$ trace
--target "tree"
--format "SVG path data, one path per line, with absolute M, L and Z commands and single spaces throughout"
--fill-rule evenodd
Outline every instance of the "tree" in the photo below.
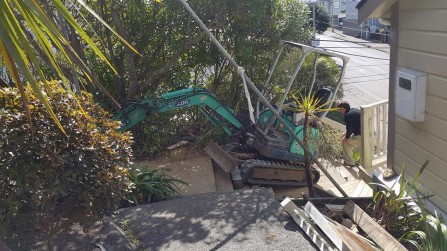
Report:
M 240 75 L 232 68 L 189 15 L 177 1 L 141 1 L 121 2 L 102 0 L 95 7 L 97 12 L 118 31 L 125 31 L 124 36 L 144 55 L 140 58 L 128 53 L 115 38 L 110 39 L 109 32 L 101 26 L 94 25 L 96 34 L 90 34 L 107 47 L 108 56 L 119 71 L 119 76 L 111 74 L 103 65 L 99 65 L 90 54 L 90 49 L 85 49 L 89 64 L 93 67 L 109 90 L 116 95 L 117 100 L 123 102 L 127 99 L 140 99 L 146 96 L 152 96 L 188 86 L 205 86 L 222 100 L 229 101 L 225 104 L 236 110 L 244 109 L 246 105 Z M 224 47 L 245 70 L 255 83 L 262 83 L 266 77 L 267 71 L 279 46 L 280 38 L 306 43 L 310 41 L 311 32 L 308 26 L 308 6 L 297 1 L 283 0 L 251 0 L 247 1 L 227 0 L 210 1 L 198 0 L 187 1 Z M 142 145 L 149 140 L 154 140 L 154 136 L 142 135 L 149 131 L 154 132 L 146 121 L 134 128 L 137 144 Z M 159 119 L 166 119 L 160 123 L 169 126 L 174 123 L 172 114 Z M 193 109 L 192 114 L 188 112 L 190 118 L 195 118 Z M 173 114 L 185 113 L 184 110 Z M 118 11 L 126 8 L 126 12 Z
M 330 20 L 331 18 L 329 14 L 322 5 L 316 4 L 315 5 L 315 28 L 318 33 L 321 34 L 327 30 L 329 28 L 330 24 Z M 309 15 L 309 18 L 312 20 L 313 13 L 311 11 Z M 312 10 L 312 5 L 309 5 L 309 8 Z M 312 25 L 312 24 L 313 23 L 309 24 Z
M 314 129 L 312 125 L 317 125 L 319 121 L 319 117 L 316 115 L 329 111 L 334 111 L 339 108 L 333 108 L 327 107 L 329 103 L 322 103 L 320 98 L 316 97 L 314 92 L 307 95 L 301 95 L 299 99 L 297 96 L 292 94 L 293 99 L 297 105 L 297 108 L 293 109 L 298 113 L 303 112 L 304 114 L 303 133 L 303 144 L 309 149 L 318 150 L 319 133 L 315 132 L 319 129 Z M 311 157 L 305 151 L 304 155 L 305 159 L 304 166 L 305 164 L 305 172 L 306 182 L 308 186 L 309 191 L 309 195 L 311 198 L 316 196 L 314 188 L 313 181 L 311 174 Z

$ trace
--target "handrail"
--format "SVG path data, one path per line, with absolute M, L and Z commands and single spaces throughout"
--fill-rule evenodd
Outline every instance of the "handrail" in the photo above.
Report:
M 361 150 L 360 154 L 362 166 L 366 169 L 370 169 L 383 164 L 386 160 L 388 133 L 388 100 L 384 100 L 376 103 L 361 106 L 361 133 L 362 137 L 361 144 Z

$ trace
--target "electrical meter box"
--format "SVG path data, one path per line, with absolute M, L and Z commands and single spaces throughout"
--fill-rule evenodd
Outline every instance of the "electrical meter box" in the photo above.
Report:
M 426 83 L 427 85 L 427 73 L 407 68 L 399 68 L 396 75 L 396 113 L 398 116 L 413 122 L 417 122 L 424 121 L 425 115 Z

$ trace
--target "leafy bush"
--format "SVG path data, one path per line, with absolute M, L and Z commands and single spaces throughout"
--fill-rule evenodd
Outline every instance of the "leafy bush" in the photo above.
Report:
M 422 230 L 417 230 L 409 232 L 406 237 L 409 239 L 405 240 L 410 243 L 416 247 L 420 251 L 430 251 L 434 250 L 441 251 L 447 251 L 447 228 L 442 219 L 435 211 L 435 216 L 430 215 L 424 210 L 424 205 L 420 199 L 418 203 L 422 210 L 422 215 L 421 219 L 422 225 Z
M 420 218 L 421 218 L 420 209 L 413 198 L 418 188 L 417 180 L 428 165 L 428 161 L 426 161 L 410 183 L 405 180 L 405 169 L 404 167 L 398 182 L 394 184 L 391 188 L 389 188 L 382 184 L 374 183 L 373 184 L 384 189 L 377 191 L 373 198 L 374 202 L 373 206 L 372 217 L 376 219 L 378 223 L 394 236 L 403 236 L 403 234 L 418 227 Z M 399 186 L 397 193 L 393 190 L 395 185 Z
M 416 193 L 417 197 L 417 204 L 421 211 L 421 216 L 419 220 L 420 224 L 416 230 L 409 231 L 405 236 L 405 240 L 411 244 L 420 251 L 430 251 L 434 250 L 441 251 L 447 251 L 447 228 L 442 218 L 435 212 L 434 216 L 429 214 L 425 208 L 425 205 L 423 199 L 419 193 Z
M 132 189 L 126 196 L 130 201 L 137 205 L 160 201 L 168 199 L 180 194 L 178 193 L 175 183 L 178 183 L 187 185 L 187 183 L 177 179 L 173 178 L 168 175 L 162 170 L 156 170 L 148 171 L 143 167 L 139 167 L 131 170 L 130 174 L 130 178 L 134 185 Z
M 93 102 L 91 94 L 83 93 L 75 98 L 54 81 L 47 83 L 54 91 L 48 98 L 64 128 L 66 135 L 58 128 L 41 103 L 33 93 L 25 89 L 31 109 L 31 125 L 22 109 L 19 91 L 14 88 L 0 89 L 0 123 L 2 127 L 0 131 L 0 209 L 0 236 L 5 236 L 11 241 L 18 245 L 24 229 L 37 229 L 40 233 L 44 232 L 50 249 L 52 245 L 52 236 L 78 222 L 85 227 L 116 207 L 126 191 L 130 189 L 131 183 L 126 174 L 126 169 L 132 157 L 131 144 L 133 139 L 129 133 L 118 133 L 119 122 L 109 119 L 109 114 Z

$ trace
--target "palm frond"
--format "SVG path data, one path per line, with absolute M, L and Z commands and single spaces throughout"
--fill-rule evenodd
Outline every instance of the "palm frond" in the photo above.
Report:
M 52 91 L 45 83 L 46 77 L 41 67 L 34 48 L 31 46 L 33 41 L 40 49 L 54 71 L 64 84 L 67 90 L 71 90 L 67 79 L 64 75 L 61 69 L 61 64 L 56 57 L 56 53 L 60 53 L 69 64 L 76 65 L 81 69 L 87 79 L 100 89 L 110 100 L 115 108 L 119 108 L 119 104 L 107 91 L 99 82 L 95 76 L 81 59 L 64 36 L 59 28 L 48 13 L 42 7 L 40 2 L 36 0 L 29 1 L 17 0 L 0 0 L 0 46 L 1 58 L 9 74 L 18 88 L 23 90 L 25 83 L 30 86 L 33 91 L 45 107 L 56 123 L 63 132 L 63 129 L 52 109 L 47 97 Z M 83 39 L 99 58 L 104 62 L 116 73 L 116 71 L 111 64 L 80 25 L 76 21 L 64 5 L 60 0 L 51 0 L 51 2 L 57 12 L 61 14 L 73 28 L 78 35 Z M 108 25 L 90 8 L 82 1 L 78 2 L 116 35 L 128 47 L 138 54 L 136 50 L 120 36 Z M 28 110 L 26 99 L 25 92 L 21 92 L 25 96 L 22 96 L 24 109 Z M 43 90 L 39 82 L 44 82 L 44 86 Z M 26 36 L 27 32 L 32 34 L 32 36 Z

